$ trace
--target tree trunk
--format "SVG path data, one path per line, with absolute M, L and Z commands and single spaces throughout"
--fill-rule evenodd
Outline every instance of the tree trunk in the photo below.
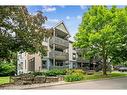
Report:
M 106 58 L 104 56 L 103 61 L 103 75 L 107 75 L 107 67 L 106 62 Z
M 103 45 L 102 53 L 103 61 L 103 75 L 107 75 L 107 63 L 106 65 L 107 61 L 106 63 L 107 57 L 106 50 L 105 49 L 105 45 Z

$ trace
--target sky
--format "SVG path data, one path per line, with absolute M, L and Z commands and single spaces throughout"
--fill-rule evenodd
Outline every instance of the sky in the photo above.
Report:
M 87 11 L 90 6 L 27 6 L 27 8 L 29 12 L 30 13 L 34 15 L 37 11 L 42 11 L 44 16 L 45 16 L 49 19 L 48 20 L 45 24 L 46 28 L 47 27 L 51 26 L 50 27 L 54 25 L 62 20 L 64 21 L 65 25 L 67 28 L 70 34 L 71 35 L 70 40 L 74 41 L 74 38 L 73 38 L 76 33 L 78 32 L 78 28 L 82 20 L 82 17 L 85 12 L 87 12 Z M 125 7 L 123 6 L 116 6 L 120 8 Z
M 44 16 L 46 16 L 48 18 L 48 22 L 47 20 L 46 25 L 47 27 L 52 26 L 59 22 L 63 20 L 63 21 L 65 24 L 65 25 L 67 28 L 71 36 L 70 40 L 74 41 L 72 40 L 74 40 L 73 38 L 76 33 L 77 33 L 79 25 L 81 22 L 83 13 L 85 13 L 88 9 L 89 6 L 27 6 L 28 11 L 32 14 L 35 14 L 37 10 L 38 11 L 42 11 Z

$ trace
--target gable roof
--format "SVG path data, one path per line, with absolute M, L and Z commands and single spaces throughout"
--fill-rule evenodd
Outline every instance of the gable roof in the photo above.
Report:
M 54 26 L 52 27 L 55 28 L 64 32 L 68 34 L 69 34 L 70 37 L 70 34 L 68 30 L 63 21 L 61 21 Z
M 50 25 L 47 26 L 47 24 L 42 25 L 46 28 L 50 28 L 48 29 L 53 28 L 55 29 L 55 28 L 62 31 L 66 33 L 70 36 L 70 34 L 68 30 L 63 21 L 58 21 L 60 22 L 52 23 L 53 24 L 46 22 Z

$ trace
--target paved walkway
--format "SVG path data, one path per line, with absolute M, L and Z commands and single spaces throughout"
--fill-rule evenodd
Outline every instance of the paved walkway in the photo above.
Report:
M 54 86 L 47 87 L 33 88 L 36 89 L 45 89 L 50 90 L 55 89 L 53 90 L 62 89 L 85 89 L 83 90 L 88 89 L 127 89 L 127 77 L 123 78 L 119 78 L 106 80 L 93 81 L 78 83 L 69 84 Z

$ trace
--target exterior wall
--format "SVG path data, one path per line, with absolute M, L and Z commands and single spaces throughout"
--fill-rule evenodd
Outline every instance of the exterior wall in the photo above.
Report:
M 17 73 L 18 75 L 24 73 L 28 73 L 29 71 L 28 67 L 29 69 L 28 65 L 29 67 L 29 60 L 33 58 L 34 56 L 35 58 L 35 71 L 39 71 L 43 68 L 41 68 L 42 66 L 41 55 L 40 57 L 39 53 L 33 54 L 29 54 L 25 52 L 26 53 L 20 53 L 22 54 L 18 53 L 17 69 Z
M 35 71 L 41 71 L 42 67 L 42 62 L 41 57 L 39 53 L 34 53 L 36 54 L 27 54 L 27 60 L 29 60 L 33 58 L 35 58 Z M 28 62 L 28 64 L 29 64 L 29 63 Z
M 73 42 L 70 41 L 69 44 L 69 68 L 73 68 L 77 66 L 76 63 L 77 63 L 76 60 L 73 59 L 73 52 L 74 54 L 75 52 L 76 56 L 77 59 L 77 55 L 76 50 L 74 50 L 73 46 Z
M 18 61 L 17 62 L 17 73 L 18 75 L 23 73 L 27 73 L 28 67 L 28 66 L 27 62 L 28 64 L 27 55 L 26 53 L 18 53 L 17 56 Z
M 64 24 L 61 24 L 59 25 L 55 28 L 60 30 L 60 33 L 57 29 L 57 33 L 60 35 L 63 35 L 63 33 L 66 33 L 66 37 L 65 38 L 67 37 L 67 39 L 64 39 L 58 38 L 62 40 L 59 41 L 65 42 L 69 42 L 69 44 L 65 46 L 65 44 L 63 44 L 58 41 L 54 42 L 56 43 L 53 42 L 53 44 L 49 42 L 51 42 L 51 39 L 49 38 L 46 39 L 45 37 L 42 43 L 45 47 L 46 45 L 47 51 L 47 56 L 43 56 L 43 57 L 42 59 L 40 55 L 39 54 L 39 53 L 34 54 L 22 53 L 23 54 L 18 53 L 17 69 L 17 73 L 19 74 L 24 73 L 28 73 L 29 71 L 28 72 L 29 68 L 28 69 L 29 65 L 29 60 L 32 60 L 30 59 L 35 58 L 35 71 L 40 71 L 45 69 L 49 70 L 52 66 L 55 66 L 54 62 L 55 63 L 57 63 L 55 57 L 50 58 L 50 55 L 49 55 L 53 49 L 55 52 L 55 46 L 56 44 L 58 48 L 59 45 L 59 49 L 60 47 L 63 51 L 63 53 L 57 53 L 61 55 L 57 55 L 57 56 L 62 58 L 62 56 L 66 56 L 61 54 L 65 53 L 68 53 L 69 55 L 67 60 L 61 60 L 65 63 L 63 65 L 68 68 L 67 64 L 68 66 L 69 64 L 69 68 L 77 68 L 78 64 L 77 63 L 77 59 L 76 61 L 77 57 L 78 57 L 76 51 L 77 50 L 74 50 L 72 43 L 74 42 L 69 41 L 67 36 L 69 36 L 69 32 L 68 34 L 66 27 L 65 28 Z M 46 68 L 43 68 L 43 62 L 46 62 Z M 75 54 L 76 58 L 74 60 L 73 58 L 73 53 L 75 53 L 76 55 Z M 54 32 L 53 36 L 55 37 L 56 36 L 55 33 L 56 32 L 54 27 Z M 23 66 L 21 68 L 19 65 L 19 64 Z M 62 67 L 61 65 L 60 68 Z M 52 48 L 51 46 L 52 44 Z M 54 54 L 53 55 L 54 57 Z

